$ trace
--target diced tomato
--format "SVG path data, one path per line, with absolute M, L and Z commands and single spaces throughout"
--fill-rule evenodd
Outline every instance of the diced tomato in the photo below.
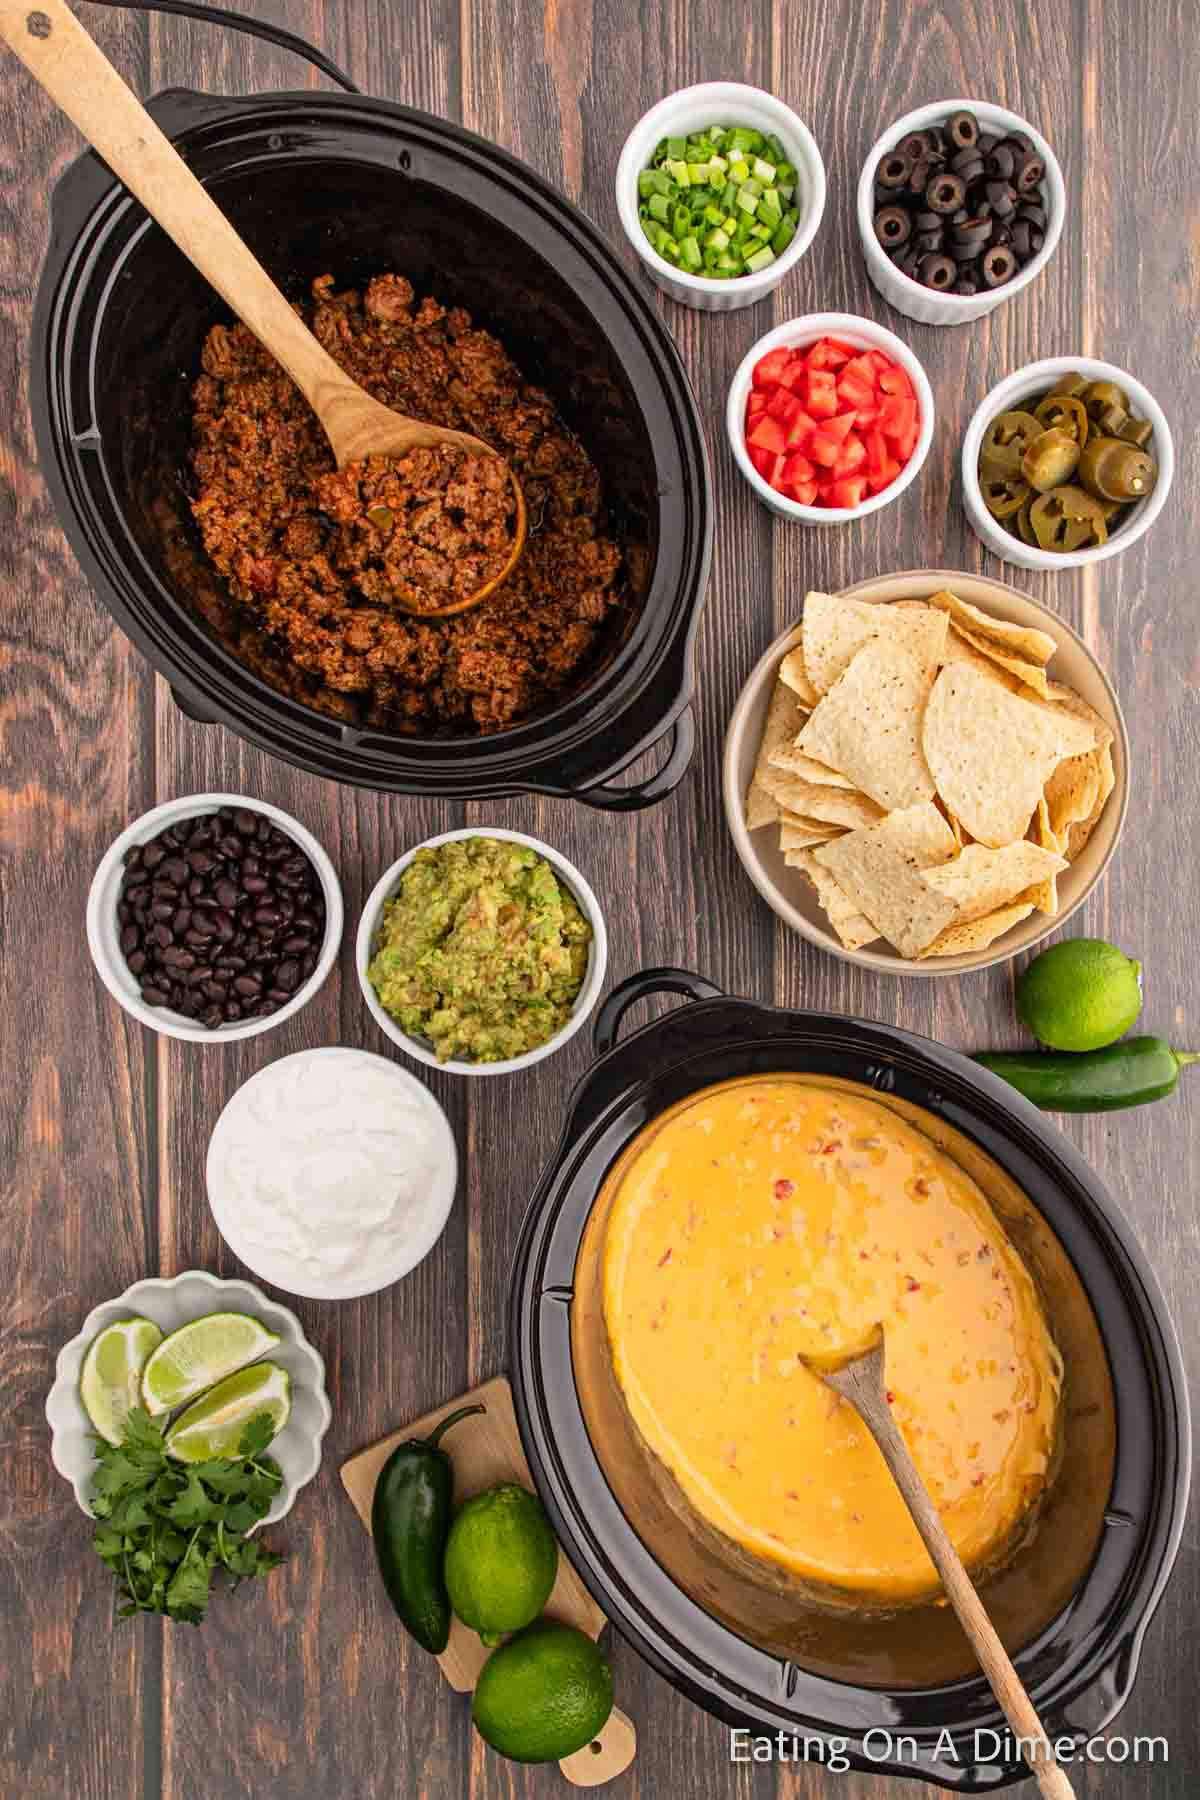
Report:
M 838 379 L 838 393 L 841 409 L 859 412 L 870 409 L 876 402 L 877 391 L 873 382 L 862 378 L 861 374 L 853 374 L 849 372 L 851 365 L 842 372 Z
M 897 457 L 902 465 L 908 461 L 914 452 L 919 433 L 916 419 L 910 429 L 901 436 L 892 438 L 890 441 Z
M 813 433 L 817 428 L 814 419 L 800 408 L 793 418 L 788 429 L 787 441 L 790 448 L 802 448 L 807 444 Z
M 808 454 L 813 462 L 829 469 L 833 468 L 841 456 L 843 445 L 842 441 L 821 428 L 813 433 L 808 445 Z
M 747 420 L 752 421 L 761 413 L 766 410 L 772 390 L 758 389 L 752 389 L 747 402 Z
M 866 451 L 868 472 L 872 475 L 876 474 L 891 457 L 881 431 L 875 427 L 862 434 Z
M 905 370 L 898 365 L 892 364 L 885 370 L 880 371 L 879 386 L 885 395 L 896 395 L 914 398 L 914 388 Z
M 879 376 L 884 372 L 894 368 L 891 360 L 885 353 L 877 349 L 871 349 L 865 353 L 867 359 L 873 366 Z
M 823 423 L 821 429 L 834 438 L 844 442 L 855 427 L 857 415 L 853 410 L 840 412 Z
M 752 380 L 754 387 L 773 387 L 778 385 L 791 353 L 787 348 L 780 346 L 766 353 L 754 367 Z
M 872 359 L 872 353 L 863 351 L 856 354 L 843 368 L 842 377 L 859 378 L 873 388 L 877 385 L 878 370 Z
M 818 487 L 815 480 L 792 484 L 787 491 L 787 496 L 802 505 L 812 505 L 816 503 L 818 495 Z
M 856 425 L 860 432 L 864 432 L 870 428 L 878 426 L 880 409 L 877 403 L 856 408 Z
M 802 352 L 793 352 L 789 357 L 788 361 L 780 377 L 780 383 L 794 391 L 802 386 L 807 372 L 806 358 Z
M 841 454 L 833 467 L 834 476 L 840 478 L 853 474 L 867 463 L 867 453 L 863 442 L 856 434 L 852 434 L 843 444 Z
M 809 367 L 822 370 L 831 370 L 839 368 L 846 363 L 854 352 L 849 348 L 830 338 L 821 338 L 808 352 L 807 361 Z
M 866 494 L 868 485 L 866 477 L 861 475 L 853 475 L 835 481 L 830 485 L 823 496 L 824 504 L 840 509 L 855 507 L 861 503 Z
M 887 459 L 879 469 L 870 472 L 869 483 L 872 493 L 877 492 L 888 486 L 897 478 L 901 471 L 902 466 L 896 459 Z
M 782 422 L 764 413 L 756 421 L 747 435 L 747 445 L 776 455 L 782 453 L 786 446 L 786 434 Z
M 793 454 L 788 456 L 781 474 L 781 480 L 786 485 L 808 482 L 814 478 L 815 472 L 813 463 L 803 455 Z
M 832 372 L 815 370 L 810 367 L 807 372 L 804 394 L 805 409 L 815 418 L 831 418 L 839 411 L 835 378 Z
M 767 414 L 782 421 L 785 426 L 789 426 L 795 415 L 800 409 L 800 401 L 787 387 L 779 386 L 771 392 L 766 409 Z
M 886 436 L 893 438 L 904 436 L 915 424 L 917 413 L 916 405 L 913 399 L 902 396 L 889 396 L 882 404 L 880 414 L 880 428 Z
M 767 478 L 772 486 L 778 488 L 781 483 L 786 466 L 789 459 L 786 453 L 780 453 L 772 458 L 771 465 Z
M 769 479 L 771 471 L 774 465 L 775 458 L 773 454 L 753 446 L 748 446 L 748 455 L 756 471 L 765 479 Z

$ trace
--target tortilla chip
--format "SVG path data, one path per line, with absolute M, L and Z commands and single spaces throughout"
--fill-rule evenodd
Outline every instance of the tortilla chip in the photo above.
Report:
M 794 744 L 789 744 L 770 753 L 768 764 L 772 768 L 814 783 L 851 789 L 853 785 L 848 778 L 820 763 L 796 748 Z
M 811 819 L 825 820 L 852 828 L 875 824 L 884 816 L 883 810 L 865 795 L 855 791 L 806 782 L 772 769 L 763 779 L 763 787 L 783 807 Z
M 1068 839 L 1070 827 L 1091 819 L 1103 787 L 1105 800 L 1113 784 L 1111 753 L 1112 732 L 1099 713 L 1074 690 L 1051 681 L 1046 701 L 1053 709 L 1092 724 L 1098 736 L 1094 750 L 1066 760 L 1057 767 L 1049 779 L 1045 790 L 1051 828 L 1063 847 Z
M 1018 897 L 1026 897 L 1026 891 L 1034 884 L 1054 876 L 1068 865 L 1062 855 L 1026 840 L 1021 840 L 998 850 L 977 844 L 969 846 L 950 862 L 925 871 L 923 877 L 931 886 L 955 902 L 957 907 L 956 923 L 968 923 L 984 917 Z
M 922 747 L 940 796 L 978 842 L 997 849 L 1024 836 L 1050 774 L 1064 758 L 1095 747 L 1095 728 L 1058 710 L 1010 693 L 971 667 L 953 663 L 942 670 L 935 682 L 924 716 Z M 809 731 L 821 712 L 819 707 L 804 730 Z
M 1048 696 L 1049 684 L 1044 670 L 1040 665 L 1008 652 L 982 635 L 958 625 L 955 629 L 958 636 L 978 653 L 993 662 L 1020 682 L 1034 690 L 1044 699 Z
M 980 653 L 955 625 L 951 622 L 943 655 L 943 666 L 954 663 L 966 664 L 1011 692 L 1024 693 L 1025 685 L 1015 676 L 1004 671 L 994 659 Z
M 817 862 L 811 851 L 800 849 L 785 857 L 789 865 L 802 869 L 817 890 L 818 899 L 839 939 L 846 948 L 857 949 L 878 939 L 879 933 L 867 918 L 860 913 L 854 903 L 831 874 Z
M 1019 900 L 1028 900 L 1038 909 L 1051 916 L 1056 916 L 1059 909 L 1057 886 L 1057 872 L 1053 872 L 1018 896 Z M 1045 850 L 1061 856 L 1065 847 L 1050 827 L 1047 804 L 1044 796 L 1040 801 L 1030 829 L 1030 838 Z
M 952 924 L 920 953 L 922 959 L 934 956 L 945 956 L 975 952 L 984 949 L 1015 925 L 1030 915 L 1034 908 L 1032 903 L 1023 901 L 1004 907 L 975 921 Z
M 745 822 L 748 830 L 753 831 L 778 820 L 780 813 L 780 806 L 756 781 L 752 781 L 745 802 Z
M 827 693 L 866 643 L 879 636 L 903 645 L 931 675 L 939 665 L 947 631 L 947 618 L 929 606 L 899 610 L 885 603 L 876 604 L 814 592 L 806 596 L 802 625 L 805 670 L 812 685 L 822 694 Z
M 968 632 L 983 636 L 1007 651 L 1041 665 L 1048 663 L 1059 646 L 1051 635 L 1031 627 L 1023 627 L 997 618 L 964 601 L 947 589 L 929 596 L 928 604 L 946 611 L 954 622 Z
M 802 644 L 797 644 L 782 660 L 779 671 L 779 679 L 799 697 L 804 706 L 814 708 L 821 697 L 810 681 L 806 671 Z
M 929 692 L 929 675 L 907 649 L 875 638 L 865 645 L 809 718 L 797 741 L 799 749 L 850 777 L 856 788 L 887 810 L 906 807 L 932 799 L 936 787 L 921 747 L 921 723 Z
M 780 825 L 780 847 L 787 859 L 788 853 L 807 849 L 842 834 L 843 829 L 828 821 L 803 818 L 798 815 L 786 814 Z
M 904 957 L 916 956 L 954 921 L 956 903 L 939 893 L 924 879 L 922 871 L 950 861 L 958 851 L 952 832 L 931 800 L 892 812 L 880 824 L 848 835 L 813 852 L 816 861 L 832 875 L 857 908 Z
M 1065 853 L 1070 861 L 1074 861 L 1085 847 L 1115 786 L 1115 775 L 1110 746 L 1105 743 L 1097 753 L 1100 785 L 1090 816 L 1085 820 L 1070 827 Z

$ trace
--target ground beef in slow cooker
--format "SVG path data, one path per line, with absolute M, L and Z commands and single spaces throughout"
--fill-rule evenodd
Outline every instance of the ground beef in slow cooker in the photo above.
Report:
M 495 595 L 462 616 L 439 621 L 412 618 L 363 590 L 356 561 L 355 526 L 329 512 L 333 456 L 317 420 L 292 382 L 244 326 L 215 326 L 208 334 L 193 395 L 194 514 L 207 552 L 242 607 L 300 675 L 296 692 L 322 709 L 410 731 L 452 727 L 500 730 L 578 684 L 608 613 L 625 603 L 620 552 L 607 530 L 596 468 L 556 414 L 549 395 L 525 381 L 495 337 L 476 327 L 463 309 L 446 310 L 428 296 L 415 306 L 412 286 L 402 276 L 387 273 L 372 280 L 363 292 L 334 293 L 331 275 L 316 280 L 308 322 L 329 353 L 370 393 L 399 411 L 469 432 L 496 446 L 521 481 L 529 516 L 529 539 L 517 568 Z

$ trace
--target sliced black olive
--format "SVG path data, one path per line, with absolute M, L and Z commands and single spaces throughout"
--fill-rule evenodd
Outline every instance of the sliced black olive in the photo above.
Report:
M 1013 241 L 1013 234 L 1010 226 L 998 220 L 993 220 L 990 242 L 997 245 L 1011 245 Z
M 974 147 L 979 143 L 980 129 L 978 121 L 974 114 L 964 109 L 951 115 L 946 122 L 945 129 L 948 138 L 961 150 Z
M 978 282 L 973 272 L 965 269 L 961 269 L 952 291 L 956 294 L 966 297 L 974 297 L 979 291 Z
M 966 184 L 960 175 L 940 171 L 930 181 L 925 191 L 926 207 L 941 219 L 954 213 L 961 207 L 966 196 Z
M 981 154 L 987 157 L 1002 141 L 1001 135 L 990 133 L 981 133 L 977 146 Z
M 923 158 L 912 163 L 906 191 L 915 198 L 920 200 L 924 195 L 927 187 L 937 171 L 938 166 L 933 163 L 931 159 Z
M 968 184 L 983 177 L 984 173 L 984 160 L 974 148 L 959 151 L 951 160 L 950 167 L 956 173 L 961 175 Z
M 1032 140 L 1025 134 L 1018 131 L 1008 132 L 1003 141 L 1018 150 L 1027 154 L 1034 151 Z
M 876 184 L 885 189 L 892 190 L 902 189 L 907 183 L 911 169 L 911 161 L 892 152 L 881 159 L 876 172 Z
M 937 229 L 916 234 L 913 239 L 914 248 L 923 255 L 940 252 L 944 246 L 944 231 Z
M 919 267 L 919 277 L 923 284 L 935 290 L 945 290 L 952 287 L 957 278 L 956 264 L 950 256 L 931 254 L 922 258 Z
M 1019 261 L 1023 263 L 1033 255 L 1032 242 L 1032 228 L 1027 220 L 1018 218 L 1011 227 L 1010 236 L 1011 245 Z
M 903 206 L 891 205 L 877 212 L 874 219 L 874 228 L 878 240 L 885 249 L 894 249 L 904 244 L 909 239 L 912 227 L 910 215 Z
M 991 245 L 983 254 L 980 265 L 982 277 L 988 287 L 995 288 L 1011 279 L 1017 269 L 1016 259 L 1010 247 Z
M 1005 181 L 1012 179 L 1015 168 L 1015 159 L 1013 150 L 1009 145 L 999 144 L 986 158 L 986 170 L 991 177 Z
M 961 224 L 967 221 L 971 215 L 969 209 L 965 206 L 959 208 L 955 213 L 951 215 L 950 222 L 953 225 Z
M 1045 175 L 1045 164 L 1040 157 L 1033 155 L 1026 158 L 1024 162 L 1018 167 L 1015 179 L 1015 184 L 1019 194 L 1028 195 L 1037 192 Z
M 895 147 L 894 153 L 906 157 L 912 163 L 928 159 L 930 155 L 940 150 L 940 143 L 932 139 L 924 131 L 914 131 L 907 134 Z
M 913 226 L 916 231 L 927 231 L 941 228 L 945 222 L 942 216 L 935 212 L 927 210 L 918 210 L 913 215 Z
M 1018 208 L 1018 217 L 1027 221 L 1032 225 L 1044 230 L 1047 222 L 1047 217 L 1044 207 L 1035 201 L 1022 200 Z
M 1015 212 L 1016 202 L 1012 187 L 1005 181 L 990 181 L 986 187 L 987 198 L 994 217 L 1008 220 Z

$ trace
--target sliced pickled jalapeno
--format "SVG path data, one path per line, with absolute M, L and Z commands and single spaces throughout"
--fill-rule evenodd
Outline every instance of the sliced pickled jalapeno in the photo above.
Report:
M 1079 374 L 1072 372 L 1063 376 L 1053 385 L 1049 391 L 1051 395 L 1065 395 L 1078 398 L 1082 395 L 1088 384 L 1086 378 Z
M 1090 417 L 1099 421 L 1109 409 L 1116 408 L 1128 415 L 1129 407 L 1128 397 L 1120 386 L 1108 379 L 1088 382 L 1080 396 Z
M 1086 445 L 1079 461 L 1079 480 L 1089 494 L 1098 499 L 1130 503 L 1142 499 L 1152 491 L 1157 478 L 1157 468 L 1153 458 L 1143 449 L 1118 437 L 1098 436 Z
M 1140 448 L 1145 449 L 1153 434 L 1153 426 L 1149 420 L 1130 417 L 1118 435 L 1125 440 L 1135 444 Z
M 990 477 L 1018 476 L 1026 448 L 1044 429 L 1040 421 L 1031 413 L 1019 410 L 1003 412 L 990 422 L 985 432 L 979 455 L 979 470 L 981 474 Z
M 988 510 L 997 520 L 1006 521 L 1014 518 L 1031 494 L 1030 484 L 1018 474 L 1005 476 L 985 476 L 981 478 L 981 491 Z
M 1032 522 L 1032 507 L 1039 497 L 1034 490 L 1030 489 L 1016 517 L 1017 532 L 1024 542 L 1035 547 L 1039 544 Z
M 1031 508 L 1030 521 L 1038 546 L 1044 550 L 1068 553 L 1102 545 L 1107 541 L 1108 533 L 1100 503 L 1080 486 L 1070 484 L 1057 487 L 1037 497 Z
M 1035 410 L 1035 415 L 1044 429 L 1055 429 L 1070 436 L 1079 447 L 1087 441 L 1089 425 L 1089 416 L 1081 400 L 1074 396 L 1050 393 L 1041 400 Z
M 1069 431 L 1054 427 L 1043 431 L 1029 444 L 1022 459 L 1021 472 L 1025 482 L 1040 494 L 1070 482 L 1080 462 L 1080 444 Z

